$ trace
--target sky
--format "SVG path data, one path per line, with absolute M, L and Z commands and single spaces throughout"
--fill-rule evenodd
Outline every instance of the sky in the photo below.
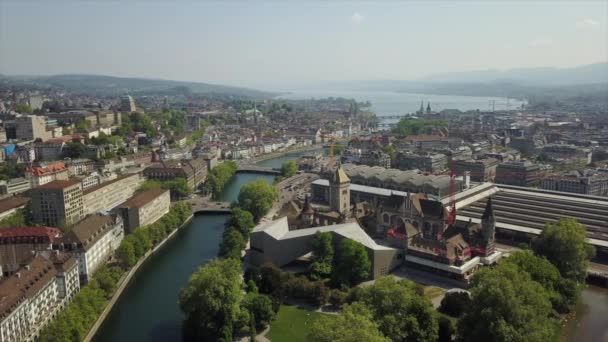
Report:
M 547 66 L 566 67 L 608 61 L 608 0 L 570 2 L 562 0 L 548 2 L 516 0 L 505 2 L 491 0 L 474 2 L 461 0 L 443 1 L 330 2 L 322 1 L 166 1 L 20 1 L 0 0 L 0 74 L 43 74 L 79 73 L 169 79 L 249 86 L 294 84 L 321 81 L 354 80 L 412 79 L 443 72 Z

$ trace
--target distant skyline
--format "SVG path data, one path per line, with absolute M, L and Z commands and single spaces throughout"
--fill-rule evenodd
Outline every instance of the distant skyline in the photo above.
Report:
M 576 2 L 483 1 L 365 2 L 290 2 L 268 1 L 229 2 L 153 1 L 101 2 L 65 1 L 18 1 L 0 0 L 0 73 L 44 75 L 74 73 L 181 80 L 264 88 L 322 81 L 400 79 L 414 79 L 438 73 L 476 70 L 539 67 L 568 67 L 608 61 L 608 1 Z

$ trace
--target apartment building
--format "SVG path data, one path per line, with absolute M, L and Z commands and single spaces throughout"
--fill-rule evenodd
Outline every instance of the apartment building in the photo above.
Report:
M 0 183 L 0 195 L 10 195 L 24 192 L 30 189 L 31 185 L 29 180 L 25 178 L 14 178 L 7 181 L 1 180 Z
M 135 228 L 153 223 L 169 212 L 170 208 L 170 191 L 163 189 L 152 189 L 141 193 L 137 194 L 122 204 L 118 206 L 118 211 L 124 220 L 125 230 L 128 233 L 134 232 Z
M 515 161 L 509 161 L 501 164 L 496 167 L 496 171 L 495 182 L 501 184 L 520 186 L 530 186 L 539 182 L 542 173 L 541 166 L 525 160 L 517 160 Z
M 591 170 L 585 171 L 573 171 L 563 175 L 555 175 L 547 177 L 542 180 L 541 189 L 581 194 L 599 196 L 608 196 L 608 175 L 600 173 L 596 173 Z
M 62 228 L 72 225 L 81 219 L 84 215 L 83 196 L 82 185 L 80 180 L 56 180 L 32 189 L 31 194 L 31 203 L 33 218 L 34 222 L 43 225 Z
M 206 180 L 207 174 L 207 162 L 202 158 L 195 158 L 195 159 L 176 161 L 164 161 L 158 164 L 148 167 L 143 171 L 143 175 L 147 178 L 152 179 L 156 179 L 161 181 L 170 180 L 177 178 L 185 178 L 191 188 L 195 189 L 200 184 Z
M 56 251 L 42 253 L 33 257 L 30 263 L 20 269 L 14 274 L 0 280 L 0 338 L 0 342 L 19 341 L 33 341 L 37 339 L 41 330 L 53 319 L 61 308 L 72 299 L 79 289 L 77 261 L 70 255 Z
M 26 179 L 30 180 L 30 185 L 32 188 L 49 183 L 56 180 L 68 180 L 69 176 L 69 173 L 63 162 L 54 162 L 52 163 L 40 163 L 36 166 L 26 167 L 25 173 Z
M 84 213 L 89 214 L 109 210 L 124 202 L 134 194 L 137 189 L 144 181 L 144 180 L 139 173 L 123 175 L 112 180 L 84 190 L 83 199 Z
M 31 260 L 33 251 L 40 251 L 51 250 L 53 245 L 63 237 L 61 231 L 56 228 L 48 227 L 16 227 L 14 228 L 8 228 L 0 230 L 0 266 L 2 273 L 0 276 L 10 276 L 20 268 L 24 266 Z
M 20 140 L 34 140 L 39 138 L 44 141 L 50 138 L 49 134 L 47 133 L 46 126 L 46 119 L 44 116 L 28 115 L 24 115 L 15 118 L 16 138 Z
M 471 181 L 478 182 L 482 182 L 493 181 L 495 177 L 496 171 L 499 161 L 492 158 L 488 158 L 486 159 L 479 159 L 475 160 L 471 159 L 453 159 L 450 164 L 451 170 L 456 176 L 463 176 L 466 171 L 470 172 Z
M 398 153 L 396 157 L 395 164 L 396 167 L 401 170 L 419 170 L 427 172 L 441 172 L 447 168 L 447 159 L 446 155 L 439 153 L 416 153 L 407 152 L 403 153 Z
M 65 234 L 62 240 L 62 244 L 64 249 L 73 253 L 78 260 L 81 283 L 86 284 L 92 275 L 113 253 L 119 246 L 124 236 L 124 227 L 122 218 L 118 215 L 104 214 L 92 214 L 75 224 L 71 231 Z

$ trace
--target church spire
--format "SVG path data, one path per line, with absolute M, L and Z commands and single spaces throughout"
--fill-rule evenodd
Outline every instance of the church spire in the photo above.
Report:
M 492 198 L 490 197 L 487 201 L 485 209 L 481 217 L 482 220 L 487 220 L 494 217 L 493 210 L 492 202 Z
M 427 104 L 426 112 L 427 114 L 431 114 L 431 111 L 430 100 Z
M 424 113 L 424 102 L 422 99 L 420 108 L 419 113 L 421 115 L 425 114 Z

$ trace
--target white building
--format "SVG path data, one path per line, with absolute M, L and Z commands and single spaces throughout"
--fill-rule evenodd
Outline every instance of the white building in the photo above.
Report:
M 31 262 L 14 274 L 0 281 L 0 342 L 25 341 L 32 341 L 38 338 L 40 332 L 73 297 L 79 291 L 78 271 L 77 262 L 70 254 L 50 251 L 36 255 Z
M 79 273 L 83 283 L 87 283 L 92 274 L 108 259 L 119 246 L 124 236 L 124 229 L 122 217 L 116 215 L 102 214 L 92 214 L 76 224 L 69 233 L 66 234 L 63 239 L 63 245 L 65 249 L 73 252 L 79 262 Z

